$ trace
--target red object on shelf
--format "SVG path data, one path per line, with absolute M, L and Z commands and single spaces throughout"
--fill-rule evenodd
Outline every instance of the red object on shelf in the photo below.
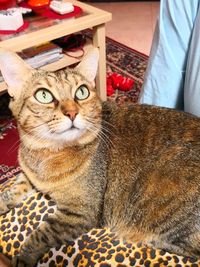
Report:
M 33 7 L 29 5 L 29 4 L 24 1 L 25 2 L 20 3 L 19 6 L 27 8 L 31 8 L 35 13 L 41 16 L 53 19 L 62 19 L 74 17 L 80 15 L 82 13 L 82 9 L 79 7 L 78 6 L 74 6 L 74 11 L 66 14 L 61 15 L 57 13 L 50 9 L 51 8 L 47 5 L 48 6 L 41 6 Z
M 0 0 L 0 10 L 4 10 L 9 8 L 17 6 L 16 5 L 16 0 Z
M 5 34 L 6 35 L 10 34 L 14 34 L 22 31 L 26 29 L 27 27 L 28 29 L 29 23 L 30 22 L 24 21 L 24 23 L 21 27 L 16 30 L 0 30 L 0 34 Z
M 28 5 L 32 8 L 37 7 L 41 7 L 49 5 L 49 0 L 29 0 L 28 3 Z

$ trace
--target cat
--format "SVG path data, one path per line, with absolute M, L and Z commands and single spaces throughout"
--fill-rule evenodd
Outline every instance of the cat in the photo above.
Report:
M 13 187 L 0 193 L 0 214 L 5 213 L 23 199 L 33 188 L 50 196 L 57 203 L 57 211 L 39 226 L 38 230 L 32 232 L 23 245 L 18 256 L 13 258 L 13 266 L 34 266 L 38 259 L 50 248 L 76 238 L 94 227 L 109 227 L 125 240 L 136 242 L 141 242 L 145 245 L 166 250 L 183 255 L 200 257 L 200 119 L 192 115 L 171 109 L 147 105 L 133 104 L 127 104 L 119 106 L 112 102 L 101 102 L 96 90 L 94 81 L 98 67 L 99 50 L 94 47 L 74 69 L 67 68 L 54 73 L 32 68 L 13 52 L 1 49 L 0 54 L 0 69 L 8 88 L 8 92 L 11 97 L 10 107 L 17 122 L 20 136 L 19 161 L 22 170 L 21 174 Z

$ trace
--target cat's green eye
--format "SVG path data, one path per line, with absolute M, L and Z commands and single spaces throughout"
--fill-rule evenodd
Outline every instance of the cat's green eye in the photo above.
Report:
M 75 94 L 75 98 L 78 100 L 84 100 L 88 98 L 90 94 L 89 90 L 88 89 L 85 85 L 80 86 L 76 91 Z
M 36 100 L 41 103 L 46 104 L 52 103 L 54 100 L 54 98 L 52 94 L 46 89 L 40 88 L 42 89 L 37 90 L 34 96 L 35 96 Z

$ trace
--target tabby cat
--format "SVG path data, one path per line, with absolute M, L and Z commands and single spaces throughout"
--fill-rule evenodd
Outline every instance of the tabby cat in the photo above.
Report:
M 50 216 L 38 229 L 31 234 L 22 247 L 19 255 L 13 259 L 13 266 L 34 266 L 36 262 L 49 248 L 63 243 L 67 240 L 74 240 L 83 233 L 94 227 L 108 226 L 117 232 L 119 236 L 135 242 L 140 241 L 147 245 L 186 255 L 200 257 L 200 119 L 188 114 L 170 109 L 144 105 L 125 105 L 119 107 L 113 103 L 107 102 L 102 104 L 96 92 L 94 81 L 98 65 L 98 48 L 91 50 L 76 68 L 62 70 L 55 73 L 32 69 L 20 58 L 14 53 L 2 49 L 0 53 L 0 68 L 8 87 L 8 91 L 11 97 L 10 107 L 17 121 L 21 142 L 19 152 L 19 161 L 22 171 L 20 176 L 12 188 L 0 194 L 0 214 L 4 213 L 21 201 L 33 188 L 49 195 L 57 204 L 58 209 L 55 215 Z

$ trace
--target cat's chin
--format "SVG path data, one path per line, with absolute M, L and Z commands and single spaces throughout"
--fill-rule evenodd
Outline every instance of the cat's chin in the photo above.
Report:
M 59 150 L 64 148 L 68 146 L 85 145 L 90 143 L 96 138 L 98 134 L 96 132 L 96 134 L 88 132 L 87 129 L 70 128 L 68 130 L 60 132 L 55 132 L 50 135 L 48 139 L 47 139 L 49 144 L 52 144 L 48 147 L 52 150 Z
M 60 131 L 55 132 L 53 133 L 49 133 L 47 137 L 48 139 L 53 140 L 64 142 L 73 142 L 77 140 L 84 134 L 85 130 L 80 129 L 73 127 L 72 128 Z

